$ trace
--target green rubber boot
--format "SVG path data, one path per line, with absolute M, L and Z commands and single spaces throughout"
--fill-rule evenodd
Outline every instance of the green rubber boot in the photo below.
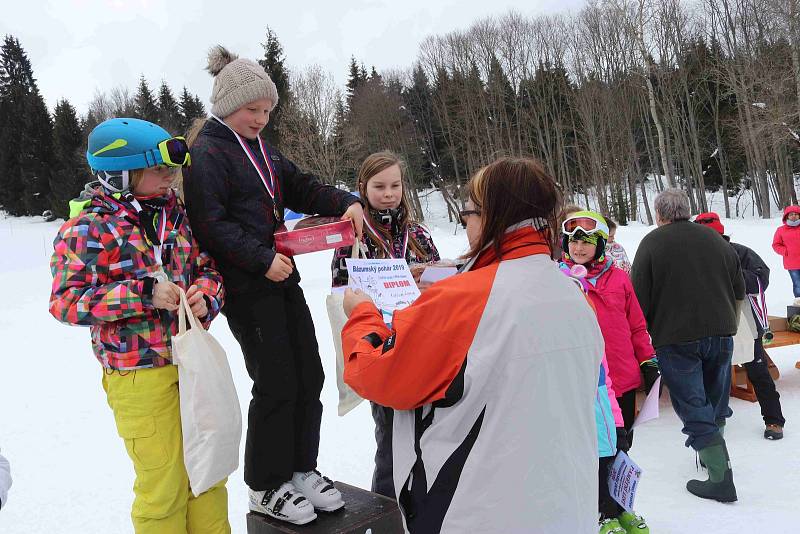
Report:
M 723 420 L 716 423 L 718 427 L 718 430 L 720 435 L 724 440 L 724 435 L 726 423 L 726 422 L 723 418 Z M 701 467 L 706 468 L 706 466 L 701 456 L 699 462 L 701 466 Z
M 626 534 L 649 534 L 649 528 L 642 516 L 625 511 L 617 518 L 620 524 L 625 530 Z
M 732 471 L 726 446 L 724 442 L 709 446 L 699 451 L 700 458 L 708 470 L 709 477 L 707 481 L 693 480 L 688 481 L 686 486 L 688 491 L 701 498 L 716 500 L 720 502 L 733 502 L 737 500 L 736 490 L 733 482 Z
M 626 534 L 626 532 L 619 522 L 617 518 L 610 518 L 604 520 L 600 522 L 599 527 L 599 534 Z

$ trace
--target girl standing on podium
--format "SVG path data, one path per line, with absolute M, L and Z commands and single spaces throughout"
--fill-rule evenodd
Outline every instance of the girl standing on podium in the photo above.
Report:
M 392 152 L 385 151 L 371 154 L 362 164 L 358 173 L 358 190 L 362 199 L 366 200 L 365 229 L 361 241 L 361 246 L 366 258 L 404 258 L 410 265 L 440 260 L 439 254 L 429 233 L 423 226 L 411 218 L 410 204 L 404 187 L 405 179 L 405 162 Z M 392 478 L 392 431 L 393 409 L 371 403 L 372 416 L 375 422 L 375 437 L 377 446 L 371 491 L 393 498 L 395 494 Z M 335 251 L 332 264 L 333 286 L 339 287 L 348 285 L 348 273 L 345 261 L 352 255 L 352 247 L 342 247 Z M 412 273 L 418 279 L 422 270 L 412 269 Z

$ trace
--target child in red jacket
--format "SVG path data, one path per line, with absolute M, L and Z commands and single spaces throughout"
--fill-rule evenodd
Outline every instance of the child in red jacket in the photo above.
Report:
M 800 297 L 800 206 L 795 205 L 791 205 L 784 208 L 783 223 L 775 232 L 772 246 L 776 253 L 780 254 L 783 258 L 783 262 L 784 268 L 788 270 L 793 284 L 793 293 L 795 298 Z

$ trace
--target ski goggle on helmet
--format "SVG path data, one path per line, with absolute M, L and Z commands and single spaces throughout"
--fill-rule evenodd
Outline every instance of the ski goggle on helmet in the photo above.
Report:
M 579 231 L 587 235 L 592 235 L 596 234 L 608 240 L 609 229 L 605 219 L 598 213 L 591 211 L 580 211 L 571 214 L 562 224 L 562 233 L 566 236 L 572 237 Z
M 191 161 L 188 145 L 183 137 L 174 137 L 158 125 L 143 120 L 132 118 L 115 118 L 104 121 L 94 128 L 88 138 L 87 162 L 104 185 L 113 190 L 122 191 L 128 188 L 128 171 L 162 165 L 176 168 L 190 165 Z

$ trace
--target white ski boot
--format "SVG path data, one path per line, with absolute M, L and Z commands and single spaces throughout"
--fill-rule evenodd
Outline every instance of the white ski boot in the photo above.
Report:
M 330 479 L 321 475 L 316 469 L 305 473 L 299 472 L 293 474 L 292 482 L 296 488 L 302 492 L 308 499 L 315 509 L 326 512 L 332 512 L 342 508 L 344 504 L 341 494 Z
M 259 491 L 249 490 L 249 508 L 253 512 L 298 525 L 303 525 L 315 520 L 317 516 L 311 502 L 290 482 L 286 482 L 276 489 L 265 491 Z

